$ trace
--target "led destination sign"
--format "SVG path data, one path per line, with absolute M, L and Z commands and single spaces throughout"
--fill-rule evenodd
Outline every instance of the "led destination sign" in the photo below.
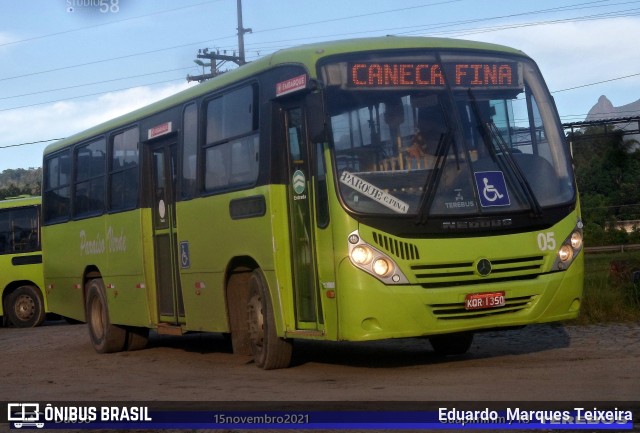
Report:
M 452 63 L 439 64 L 400 62 L 348 63 L 348 86 L 354 88 L 401 87 L 444 87 L 446 83 L 446 76 L 452 79 L 451 87 L 476 88 L 508 88 L 519 87 L 518 67 L 516 62 Z

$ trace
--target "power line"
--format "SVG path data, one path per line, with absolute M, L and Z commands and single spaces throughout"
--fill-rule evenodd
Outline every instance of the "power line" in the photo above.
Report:
M 184 76 L 183 78 L 161 81 L 147 84 L 143 85 L 139 85 L 118 89 L 107 91 L 100 92 L 61 99 L 49 101 L 30 104 L 9 108 L 0 109 L 0 112 L 8 111 L 31 107 L 36 106 L 49 104 L 71 100 L 78 99 L 91 96 L 95 96 L 110 93 L 133 89 L 136 88 L 156 85 L 179 81 L 184 81 Z
M 162 11 L 118 20 L 111 21 L 106 23 L 96 24 L 89 26 L 81 27 L 53 33 L 46 34 L 9 42 L 1 43 L 0 47 L 5 46 L 42 39 L 54 36 L 76 32 L 120 23 L 163 14 L 200 6 L 211 3 L 222 1 L 223 0 L 211 0 L 205 2 Z
M 125 55 L 113 58 L 98 60 L 90 62 L 62 67 L 36 72 L 29 73 L 11 77 L 0 78 L 0 81 L 4 81 L 31 76 L 64 70 L 106 62 L 128 58 L 142 56 L 140 55 L 152 54 L 163 51 L 187 47 L 189 46 L 205 44 L 210 41 L 202 41 L 200 42 L 184 44 L 165 48 Z
M 602 7 L 600 4 L 607 0 L 594 1 L 559 7 L 502 16 L 448 23 L 442 23 L 439 27 L 458 25 L 460 23 L 466 23 L 490 20 L 501 18 L 543 13 L 554 12 L 568 9 L 572 10 Z M 127 55 L 114 58 L 106 59 L 42 71 L 11 77 L 0 78 L 1 81 L 68 69 L 143 55 L 156 53 L 162 51 L 180 48 L 193 45 L 206 43 L 206 41 L 180 45 Z M 402 8 L 370 13 L 314 22 L 317 23 L 350 19 L 365 16 L 373 15 L 437 5 L 461 0 L 451 0 L 447 1 L 428 4 L 410 8 Z M 640 74 L 633 74 L 628 76 L 615 78 L 595 83 L 587 84 L 566 89 L 562 89 L 554 92 L 561 92 L 581 87 L 585 87 L 640 75 Z M 578 21 L 586 17 L 578 17 L 564 20 L 556 20 L 545 22 L 519 24 L 519 26 L 532 25 L 538 25 L 550 23 L 574 21 Z M 312 22 L 299 25 L 275 28 L 263 30 L 262 32 L 272 31 L 313 24 Z M 34 105 L 41 105 L 54 102 L 61 102 L 59 100 L 33 104 L 14 108 L 23 108 Z M 67 99 L 76 99 L 80 97 L 91 96 L 108 92 L 104 92 L 79 96 Z M 90 85 L 91 84 L 73 86 L 55 90 L 66 90 L 66 89 Z M 637 1 L 612 4 L 615 6 L 632 3 L 639 3 Z M 130 77 L 132 78 L 155 74 L 153 73 L 139 75 Z M 115 79 L 94 83 L 97 84 L 105 82 L 121 80 L 122 79 Z M 177 8 L 167 11 L 157 12 L 163 13 L 185 8 Z M 17 95 L 12 97 L 4 97 L 0 99 L 7 99 L 17 97 Z M 46 93 L 51 91 L 44 91 L 32 93 Z M 189 7 L 205 4 L 206 3 L 200 3 Z M 12 109 L 5 109 L 0 111 L 7 111 Z M 477 29 L 473 31 L 479 31 L 484 29 Z M 592 14 L 589 19 L 594 19 Z M 596 16 L 602 18 L 602 14 Z M 153 83 L 149 85 L 158 84 L 159 83 Z M 122 88 L 114 91 L 123 90 Z M 22 96 L 33 95 L 27 94 Z
M 17 144 L 11 145 L 0 146 L 0 149 L 10 148 L 15 147 L 19 147 L 27 145 L 35 144 L 44 143 L 61 140 L 65 138 L 55 138 L 53 139 L 43 140 L 31 142 Z
M 640 3 L 640 1 L 630 1 L 619 3 L 593 6 L 593 4 L 607 2 L 610 0 L 597 0 L 588 2 L 552 8 L 531 11 L 514 14 L 491 17 L 479 18 L 470 20 L 454 21 L 433 25 L 407 26 L 364 31 L 335 34 L 303 38 L 298 37 L 293 39 L 265 42 L 270 44 L 277 43 L 296 41 L 303 39 L 319 39 L 367 33 L 396 32 L 393 34 L 408 34 L 430 29 L 434 29 L 458 26 L 464 24 L 469 24 L 477 22 L 484 22 L 507 18 L 511 18 L 522 16 L 556 12 L 567 10 L 575 10 L 595 8 L 615 6 L 633 3 Z M 328 22 L 338 20 L 350 19 L 368 15 L 357 15 L 330 20 L 319 21 L 302 24 L 255 31 L 254 34 L 262 33 L 276 30 L 287 29 Z M 278 49 L 284 46 L 278 46 L 276 47 L 251 47 L 252 51 L 270 49 Z M 452 32 L 475 31 L 479 29 L 459 29 L 449 31 Z M 547 22 L 536 22 L 531 25 L 542 25 L 554 22 L 552 20 Z M 506 27 L 496 28 L 497 27 L 489 28 L 499 30 L 506 29 Z M 409 9 L 408 8 L 385 11 L 388 12 Z M 411 29 L 413 30 L 402 33 L 397 31 Z M 578 21 L 580 17 L 568 19 Z M 526 24 L 518 24 L 513 26 L 525 26 Z M 483 32 L 487 31 L 487 28 L 480 28 Z
M 418 9 L 421 8 L 441 5 L 463 1 L 464 0 L 448 0 L 439 2 L 416 6 L 400 8 L 388 10 L 356 15 L 310 22 L 274 28 L 266 29 L 254 32 L 255 33 L 263 33 L 300 27 L 305 27 L 318 24 L 325 24 L 331 22 L 342 21 L 352 19 L 384 14 L 395 12 Z
M 3 100 L 35 95 L 39 94 L 48 93 L 64 90 L 68 90 L 77 88 L 90 86 L 131 79 L 171 72 L 189 70 L 194 67 L 186 67 L 184 68 L 179 68 L 143 74 L 113 79 L 94 82 L 59 88 L 35 92 L 17 95 L 2 97 L 0 97 L 0 100 Z
M 550 92 L 553 93 L 558 93 L 566 91 L 573 90 L 581 88 L 588 87 L 595 85 L 611 82 L 624 79 L 633 77 L 640 76 L 640 73 L 636 73 L 634 74 L 628 75 L 620 77 L 610 79 L 596 82 L 577 86 L 572 87 L 554 91 Z

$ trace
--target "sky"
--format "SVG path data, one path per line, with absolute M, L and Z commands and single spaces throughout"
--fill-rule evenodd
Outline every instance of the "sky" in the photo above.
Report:
M 55 139 L 63 138 L 187 88 L 186 76 L 202 74 L 202 68 L 194 62 L 199 48 L 218 49 L 231 55 L 237 50 L 237 2 L 232 0 L 0 0 L 0 170 L 42 166 L 42 150 Z M 640 100 L 640 1 L 618 0 L 538 0 L 534 2 L 517 0 L 363 0 L 242 0 L 243 27 L 252 29 L 245 36 L 246 59 L 251 61 L 280 49 L 305 43 L 371 36 L 400 35 L 449 37 L 498 43 L 523 50 L 537 62 L 554 97 L 563 122 L 582 121 L 601 95 L 606 95 L 616 108 Z

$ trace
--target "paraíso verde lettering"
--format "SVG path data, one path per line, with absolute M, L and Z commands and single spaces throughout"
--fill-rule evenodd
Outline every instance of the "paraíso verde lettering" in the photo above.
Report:
M 107 229 L 105 234 L 98 233 L 94 236 L 89 236 L 85 230 L 80 230 L 80 255 L 97 255 L 102 254 L 108 251 L 109 253 L 126 252 L 127 246 L 127 239 L 123 228 L 121 228 L 119 234 L 116 235 L 114 230 L 110 225 Z

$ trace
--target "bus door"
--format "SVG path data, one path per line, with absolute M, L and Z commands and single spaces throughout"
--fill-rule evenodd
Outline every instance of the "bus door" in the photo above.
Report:
M 314 173 L 313 157 L 314 153 L 310 146 L 305 128 L 304 110 L 302 105 L 288 105 L 283 108 L 285 131 L 287 146 L 287 166 L 289 219 L 291 248 L 292 277 L 295 300 L 297 328 L 306 330 L 319 329 L 322 322 L 322 318 L 316 262 L 316 252 L 313 181 Z
M 184 307 L 180 282 L 177 237 L 177 226 L 175 206 L 176 200 L 177 164 L 177 143 L 173 140 L 166 140 L 149 146 L 150 174 L 150 188 L 146 189 L 152 196 L 153 232 L 158 311 L 161 323 L 177 324 L 184 323 Z

